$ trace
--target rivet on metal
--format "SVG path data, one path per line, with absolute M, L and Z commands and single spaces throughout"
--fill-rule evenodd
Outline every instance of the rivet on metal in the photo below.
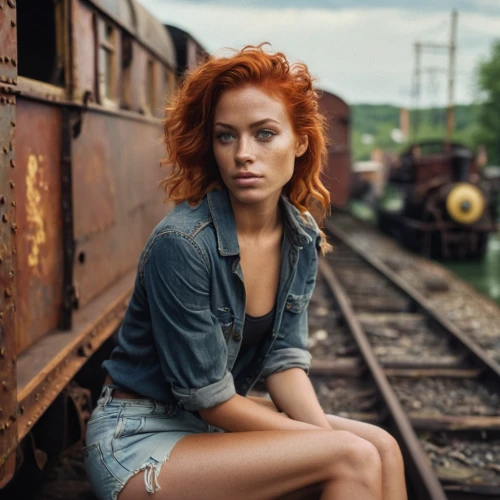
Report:
M 14 201 L 12 201 L 11 204 L 13 207 L 16 207 L 16 202 Z
M 3 56 L 0 55 L 0 63 L 4 62 L 3 61 Z
M 16 164 L 14 160 L 11 160 L 10 164 L 11 166 L 11 168 L 15 168 L 16 166 Z
M 13 127 L 17 126 L 16 125 L 15 121 L 11 121 L 11 126 Z
M 5 223 L 7 223 L 9 220 L 8 214 L 4 213 L 2 216 L 2 221 Z
M 40 397 L 39 393 L 36 393 L 35 396 L 35 401 L 39 401 L 39 397 Z
M 1 79 L 2 82 L 7 83 L 7 78 L 6 76 L 2 76 Z
M 12 280 L 14 276 L 14 271 L 12 270 L 10 270 L 9 272 L 9 276 Z M 1 353 L 1 348 L 0 350 L 0 355 Z
M 11 20 L 11 27 L 15 27 L 16 25 L 15 21 Z
M 3 312 L 0 312 L 0 319 L 3 319 Z
M 4 293 L 5 297 L 10 298 L 12 296 L 12 292 L 9 288 L 5 289 Z
M 1 195 L 0 196 L 0 204 L 4 204 L 5 202 L 5 196 Z
M 23 405 L 21 405 L 20 409 L 20 413 L 23 414 L 24 414 L 25 410 L 25 406 Z
M 8 389 L 8 385 L 6 381 L 2 381 L 1 384 L 3 389 L 6 390 Z
M 29 428 L 32 424 L 32 422 L 30 419 L 27 423 L 27 425 Z
M 17 226 L 17 225 L 18 224 L 14 223 L 11 228 L 13 233 L 16 234 L 18 229 Z
M 6 102 L 6 98 L 2 96 L 0 98 L 0 103 L 5 104 Z
M 10 61 L 10 60 L 9 56 L 4 56 L 4 61 L 5 63 L 9 63 Z
M 4 357 L 6 352 L 6 348 L 3 346 L 1 347 L 0 348 L 0 356 L 3 357 Z M 0 410 L 0 417 L 1 415 L 1 408 Z
M 14 181 L 10 181 L 10 185 L 11 189 L 14 189 L 15 185 L 15 182 Z

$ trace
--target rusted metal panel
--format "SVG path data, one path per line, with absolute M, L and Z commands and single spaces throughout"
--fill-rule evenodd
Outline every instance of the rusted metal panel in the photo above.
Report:
M 17 79 L 17 55 L 16 32 L 16 4 L 15 0 L 0 0 L 0 84 L 14 84 Z
M 159 128 L 155 122 L 134 120 L 96 112 L 89 110 L 85 116 L 80 136 L 74 140 L 72 148 L 73 164 L 74 226 L 76 245 L 76 257 L 74 278 L 79 305 L 83 306 L 117 279 L 137 265 L 137 259 L 149 233 L 167 211 L 167 206 L 162 203 L 163 195 L 158 188 L 158 182 L 167 173 L 158 166 L 163 152 L 158 140 Z
M 17 260 L 19 272 L 18 281 L 18 295 L 19 329 L 17 335 L 17 349 L 20 353 L 59 324 L 61 305 L 62 279 L 61 179 L 61 112 L 59 108 L 49 104 L 39 103 L 20 98 L 17 107 L 17 150 L 16 187 L 19 199 L 26 202 L 18 204 L 17 223 L 20 237 L 18 243 Z
M 15 175 L 18 168 L 15 154 L 16 98 L 11 84 L 17 83 L 16 14 L 15 1 L 0 1 L 0 74 L 3 85 L 0 86 L 0 385 L 0 488 L 10 480 L 15 470 L 15 450 L 17 446 L 17 427 L 16 404 L 17 397 L 16 374 L 17 353 L 16 336 L 18 312 L 17 307 L 18 271 L 16 263 L 16 246 L 18 191 L 15 181 Z
M 319 102 L 319 107 L 320 111 L 325 117 L 328 124 L 328 138 L 330 143 L 328 146 L 328 163 L 322 175 L 322 181 L 330 193 L 332 206 L 340 207 L 345 205 L 349 201 L 351 185 L 351 159 L 349 125 L 349 107 L 345 102 L 337 96 L 323 90 Z
M 95 102 L 97 93 L 96 82 L 96 38 L 93 14 L 92 10 L 88 8 L 81 2 L 77 0 L 72 0 L 71 11 L 72 29 L 71 33 L 72 45 L 72 83 L 74 95 L 73 99 L 78 102 L 82 102 L 85 95 L 91 95 Z
M 135 272 L 133 271 L 115 282 L 112 286 L 84 308 L 74 313 L 72 329 L 66 332 L 55 331 L 49 334 L 28 349 L 19 357 L 18 368 L 18 440 L 24 438 L 58 395 L 88 359 L 119 326 L 123 318 L 133 285 Z

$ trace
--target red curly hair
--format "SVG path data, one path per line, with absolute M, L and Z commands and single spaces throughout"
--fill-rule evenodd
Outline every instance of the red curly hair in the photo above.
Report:
M 293 176 L 283 188 L 282 194 L 303 214 L 308 210 L 320 224 L 330 209 L 330 195 L 320 180 L 320 173 L 327 159 L 325 120 L 318 110 L 318 95 L 313 86 L 313 80 L 306 65 L 302 63 L 290 64 L 282 52 L 270 53 L 264 51 L 263 44 L 256 47 L 247 46 L 230 57 L 210 57 L 193 71 L 185 75 L 171 104 L 166 107 L 166 117 L 164 121 L 164 135 L 168 156 L 161 163 L 172 168 L 170 173 L 161 183 L 169 199 L 177 204 L 186 200 L 194 206 L 212 189 L 221 189 L 223 184 L 212 149 L 213 122 L 214 110 L 222 93 L 227 90 L 250 84 L 260 86 L 281 100 L 287 109 L 294 132 L 297 136 L 308 135 L 308 150 L 296 160 Z M 323 234 L 322 251 L 327 251 L 329 247 Z

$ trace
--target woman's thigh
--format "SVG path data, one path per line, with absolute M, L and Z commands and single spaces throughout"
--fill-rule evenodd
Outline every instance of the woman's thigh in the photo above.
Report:
M 206 498 L 238 500 L 276 498 L 290 492 L 331 479 L 336 462 L 340 470 L 343 466 L 343 460 L 355 437 L 346 432 L 316 431 L 271 431 L 189 435 L 181 439 L 171 452 L 169 460 L 163 464 L 157 481 L 161 489 L 154 494 L 158 500 L 182 500 Z M 119 500 L 149 500 L 151 496 L 145 491 L 143 474 L 138 474 L 129 480 L 119 496 Z

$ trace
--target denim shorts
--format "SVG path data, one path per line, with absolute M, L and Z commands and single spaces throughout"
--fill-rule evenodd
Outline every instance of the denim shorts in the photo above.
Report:
M 83 450 L 85 468 L 88 479 L 99 500 L 116 500 L 120 492 L 128 480 L 140 471 L 144 471 L 145 490 L 151 494 L 161 489 L 158 479 L 162 464 L 167 461 L 172 450 L 178 441 L 186 435 L 200 433 L 223 432 L 221 429 L 208 425 L 205 421 L 175 404 L 164 404 L 148 399 L 116 399 L 111 396 L 116 386 L 110 385 L 104 387 L 100 398 L 88 424 L 86 436 L 86 445 Z

